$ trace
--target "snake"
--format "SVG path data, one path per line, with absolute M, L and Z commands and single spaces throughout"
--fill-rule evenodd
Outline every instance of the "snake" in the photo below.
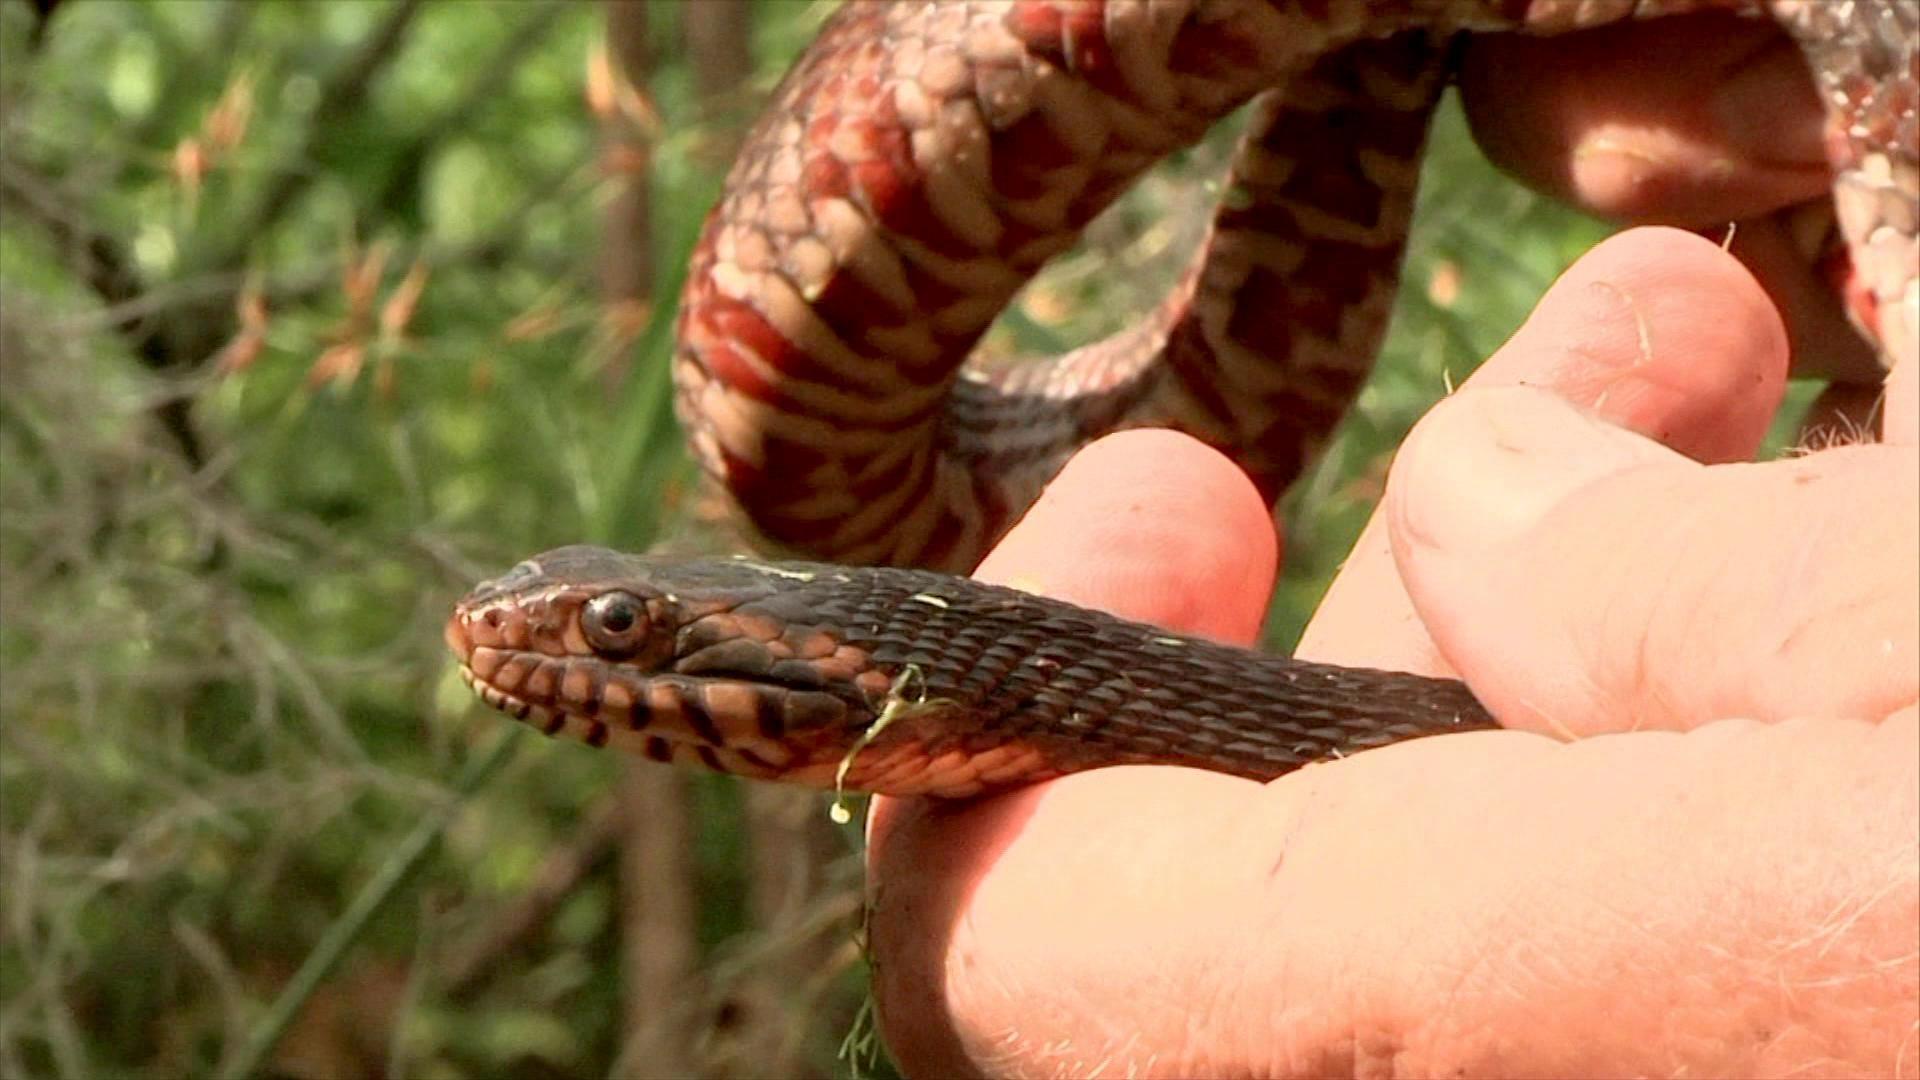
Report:
M 1459 681 L 1307 663 L 1213 643 L 941 572 L 969 569 L 1082 443 L 1123 427 L 1176 427 L 1228 453 L 1271 501 L 1287 486 L 1354 398 L 1388 320 L 1428 121 L 1461 34 L 1501 31 L 1553 34 L 1637 18 L 1716 10 L 1775 20 L 1802 48 L 1824 107 L 1839 251 L 1849 265 L 1847 308 L 1887 365 L 1920 349 L 1920 4 L 1888 0 L 854 0 L 829 17 L 746 140 L 688 263 L 673 360 L 676 406 L 695 456 L 771 547 L 832 562 L 672 559 L 575 545 L 529 559 L 460 600 L 445 629 L 463 678 L 487 704 L 545 732 L 750 777 L 891 794 L 959 797 L 1112 764 L 1179 763 L 1264 781 L 1312 763 L 1419 737 L 1497 726 Z M 980 336 L 1026 281 L 1148 168 L 1251 101 L 1247 124 L 1206 238 L 1179 286 L 1129 330 L 1050 360 L 1010 362 L 980 352 Z
M 1496 722 L 1460 681 L 1306 662 L 1186 636 L 1028 593 L 934 571 L 779 561 L 643 556 L 576 544 L 539 555 L 478 586 L 458 604 L 445 629 L 463 678 L 487 704 L 545 733 L 755 779 L 892 795 L 961 798 L 1099 767 L 1132 763 L 1184 765 L 1260 780 L 1274 779 L 1304 765 L 1423 736 L 1492 728 Z

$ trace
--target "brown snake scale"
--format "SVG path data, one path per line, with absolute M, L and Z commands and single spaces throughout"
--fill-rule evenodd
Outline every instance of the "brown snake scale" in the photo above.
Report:
M 1160 424 L 1188 431 L 1234 456 L 1271 498 L 1291 480 L 1355 395 L 1388 319 L 1428 117 L 1445 77 L 1445 37 L 1457 31 L 1559 32 L 1637 17 L 1719 8 L 1774 18 L 1802 47 L 1827 110 L 1837 223 L 1851 262 L 1850 308 L 1887 363 L 1920 348 L 1920 130 L 1920 2 L 1894 0 L 897 0 L 849 3 L 827 23 L 747 142 L 691 261 L 675 364 L 679 408 L 698 456 L 771 541 L 843 561 L 968 569 L 1081 443 L 1117 428 Z M 746 561 L 673 562 L 576 547 L 540 555 L 463 599 L 446 630 L 465 677 L 487 703 L 550 732 L 749 776 L 904 794 L 960 795 L 1102 765 L 1151 760 L 1262 778 L 1361 748 L 1494 723 L 1460 683 L 1302 663 L 1177 636 L 1048 600 L 925 571 Z M 1148 167 L 1254 96 L 1260 97 L 1200 254 L 1175 292 L 1135 328 L 1050 362 L 990 365 L 970 357 L 982 332 L 1029 277 Z

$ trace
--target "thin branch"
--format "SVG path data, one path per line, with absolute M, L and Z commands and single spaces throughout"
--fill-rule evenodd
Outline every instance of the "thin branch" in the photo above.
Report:
M 751 52 L 752 6 L 744 3 L 693 3 L 683 7 L 682 30 L 694 77 L 699 121 L 710 128 L 695 150 L 708 166 L 722 170 L 731 159 L 745 125 L 748 111 L 760 103 L 749 85 L 754 71 Z
M 57 10 L 61 5 L 62 0 L 27 0 L 28 5 L 33 9 L 34 20 L 29 32 L 27 47 L 30 53 L 36 53 L 43 45 L 53 17 Z
M 696 930 L 698 905 L 693 853 L 689 779 L 684 772 L 637 760 L 624 761 L 616 792 L 622 811 L 619 924 L 622 986 L 621 1048 L 614 1074 L 632 1074 L 641 1061 L 650 1075 L 696 1075 L 698 1030 L 679 1020 L 687 1003 L 702 996 Z
M 650 1075 L 694 1075 L 697 1060 L 695 1031 L 677 1016 L 696 988 L 698 895 L 693 856 L 689 785 L 685 775 L 632 760 L 625 762 L 615 790 L 621 809 L 619 926 L 621 986 L 621 1049 L 615 1064 L 615 1074 L 632 1073 L 641 1062 Z M 648 224 L 651 204 L 650 147 L 626 108 L 649 79 L 649 12 L 645 4 L 616 2 L 605 4 L 605 47 L 589 77 L 589 100 L 600 120 L 602 174 L 614 190 L 603 206 L 599 285 L 603 312 L 633 310 L 651 300 L 651 249 Z M 625 168 L 606 168 L 610 156 L 624 161 Z
M 589 80 L 589 98 L 600 118 L 598 168 L 609 191 L 602 210 L 602 240 L 597 258 L 604 326 L 609 332 L 609 347 L 593 358 L 610 393 L 625 380 L 631 361 L 630 341 L 622 341 L 621 321 L 647 311 L 654 300 L 652 226 L 653 139 L 642 121 L 643 93 L 648 81 L 651 49 L 646 5 L 614 2 L 606 5 L 607 39 Z

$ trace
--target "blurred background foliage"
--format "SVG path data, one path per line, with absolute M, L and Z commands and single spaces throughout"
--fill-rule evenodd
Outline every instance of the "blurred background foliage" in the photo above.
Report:
M 863 1027 L 856 832 L 827 825 L 822 800 L 637 765 L 522 733 L 475 706 L 451 674 L 438 627 L 459 592 L 535 550 L 584 538 L 638 549 L 675 535 L 706 516 L 671 417 L 665 360 L 683 260 L 746 121 L 832 4 L 807 0 L 660 0 L 642 5 L 398 0 L 289 4 L 228 0 L 89 0 L 54 12 L 0 3 L 0 666 L 0 1073 L 10 1077 L 840 1075 L 888 1069 Z M 1287 500 L 1289 564 L 1272 619 L 1275 645 L 1289 646 L 1378 495 L 1389 450 L 1426 406 L 1504 339 L 1555 273 L 1603 232 L 1490 174 L 1451 108 L 1441 116 L 1395 334 L 1379 371 L 1325 461 Z M 1233 134 L 1227 129 L 1150 177 L 1003 318 L 994 347 L 1036 351 L 1087 339 L 1150 307 L 1201 230 Z

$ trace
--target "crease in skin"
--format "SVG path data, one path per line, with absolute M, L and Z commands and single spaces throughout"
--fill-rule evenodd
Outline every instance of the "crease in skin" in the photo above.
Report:
M 1604 715 L 1606 703 L 1612 698 L 1614 707 L 1629 703 L 1645 703 L 1658 710 L 1663 717 L 1674 718 L 1683 714 L 1663 680 L 1649 674 L 1669 666 L 1668 657 L 1656 640 L 1660 624 L 1659 611 L 1658 606 L 1652 610 L 1636 611 L 1626 618 L 1635 629 L 1636 645 L 1631 651 L 1633 667 L 1624 695 L 1607 693 L 1596 685 L 1593 700 L 1593 714 L 1596 718 Z M 1679 553 L 1662 565 L 1661 580 L 1639 591 L 1640 596 L 1658 598 L 1657 603 L 1672 609 L 1669 599 L 1679 591 L 1676 582 L 1680 567 L 1685 561 L 1692 522 L 1682 521 L 1677 529 Z M 1686 629 L 1673 636 L 1682 643 L 1717 639 L 1716 628 L 1707 628 L 1703 637 L 1692 624 L 1702 611 L 1700 604 L 1688 603 L 1679 606 L 1687 621 Z M 1625 730 L 1631 732 L 1643 729 L 1649 710 L 1645 706 L 1630 709 L 1631 722 Z M 1613 620 L 1608 619 L 1602 625 L 1610 630 Z
M 1429 511 L 1430 498 L 1393 500 L 1390 509 L 1395 537 L 1450 558 L 1522 535 L 1589 486 L 1653 464 L 1692 461 L 1678 452 L 1598 419 L 1591 410 L 1570 403 L 1548 390 L 1526 386 L 1498 386 L 1459 396 L 1435 409 L 1408 440 L 1412 457 L 1396 469 L 1389 488 L 1461 492 L 1464 486 L 1451 480 L 1458 470 L 1467 469 L 1482 477 L 1490 470 L 1505 472 L 1506 483 L 1486 483 L 1471 516 L 1462 511 L 1457 499 L 1438 515 Z M 1470 460 L 1426 449 L 1433 440 L 1459 448 L 1490 447 L 1502 452 L 1496 457 L 1481 453 Z M 1459 525 L 1470 516 L 1474 523 L 1470 533 Z
M 1515 705 L 1533 719 L 1538 727 L 1548 732 L 1556 739 L 1566 742 L 1571 742 L 1581 737 L 1565 720 L 1560 710 L 1548 710 L 1536 700 L 1529 696 L 1522 696 L 1514 699 Z M 1599 696 L 1598 684 L 1589 676 L 1583 675 L 1582 679 L 1588 698 L 1597 700 Z
M 1792 535 L 1790 554 L 1776 596 L 1793 606 L 1780 631 L 1780 638 L 1769 650 L 1776 661 L 1788 664 L 1796 645 L 1812 635 L 1833 616 L 1839 613 L 1830 606 L 1826 592 L 1810 590 L 1807 586 L 1818 586 L 1821 576 L 1822 553 L 1839 523 L 1820 515 L 1814 515 L 1813 520 L 1804 522 L 1802 530 Z M 1804 596 L 1821 597 L 1821 605 L 1815 609 L 1797 601 Z M 1841 610 L 1858 602 L 1850 601 Z
M 1635 530 L 1619 560 L 1647 567 L 1633 593 L 1649 597 L 1643 610 L 1600 611 L 1594 632 L 1599 639 L 1634 643 L 1593 657 L 1600 672 L 1618 672 L 1619 683 L 1595 700 L 1630 707 L 1636 719 L 1674 721 L 1751 712 L 1756 698 L 1794 709 L 1793 680 L 1828 667 L 1841 650 L 1877 670 L 1864 697 L 1835 704 L 1849 714 L 1883 716 L 1916 699 L 1915 683 L 1893 670 L 1911 662 L 1900 650 L 1913 636 L 1911 608 L 1902 598 L 1908 588 L 1879 575 L 1849 574 L 1859 555 L 1881 548 L 1897 550 L 1913 545 L 1912 528 L 1897 527 L 1872 536 L 1856 535 L 1857 522 L 1831 510 L 1844 487 L 1791 488 L 1763 514 L 1757 529 L 1775 540 L 1725 553 L 1721 539 L 1728 513 L 1738 513 L 1743 495 L 1787 469 L 1843 486 L 1851 475 L 1870 473 L 1874 461 L 1864 460 L 1837 474 L 1825 468 L 1844 462 L 1745 464 L 1700 472 L 1701 466 L 1622 481 L 1623 486 L 1589 493 L 1603 505 L 1617 505 L 1624 490 L 1652 485 L 1668 517 L 1658 529 Z M 1745 634 L 1736 670 L 1710 669 L 1705 684 L 1672 681 L 1675 659 L 1699 652 L 1701 643 L 1723 640 L 1731 628 Z M 1541 534 L 1570 544 L 1576 518 L 1555 522 L 1542 518 Z M 1551 550 L 1493 579 L 1497 583 L 1525 577 L 1529 565 L 1554 562 Z M 1683 578 L 1673 576 L 1677 565 L 1699 565 L 1707 572 Z M 1779 585 L 1757 595 L 1747 583 L 1759 577 Z M 1738 675 L 1749 660 L 1759 661 L 1759 680 Z M 1864 627 L 1870 636 L 1841 640 L 1844 627 Z M 1698 700 L 1683 693 L 1690 685 L 1711 695 Z M 1656 684 L 1648 672 L 1669 672 Z M 1502 561 L 1498 551 L 1485 561 Z
M 1805 458 L 1780 466 L 1801 473 L 1802 484 L 1825 482 L 1825 489 L 1794 488 L 1794 497 L 1811 496 L 1811 513 L 1793 513 L 1797 506 L 1780 507 L 1779 516 L 1801 523 L 1790 535 L 1776 578 L 1783 583 L 1768 614 L 1779 621 L 1772 629 L 1766 671 L 1789 673 L 1823 667 L 1823 656 L 1833 653 L 1846 627 L 1867 627 L 1879 632 L 1878 642 L 1860 642 L 1866 656 L 1877 650 L 1887 663 L 1901 664 L 1896 639 L 1910 641 L 1915 624 L 1911 602 L 1880 577 L 1846 574 L 1844 556 L 1836 566 L 1835 552 L 1846 553 L 1874 547 L 1912 548 L 1913 531 L 1895 528 L 1882 539 L 1855 536 L 1856 523 L 1838 514 L 1824 512 L 1836 485 L 1845 485 L 1863 468 L 1883 456 L 1881 451 L 1839 451 L 1840 458 Z M 1915 700 L 1920 680 L 1913 681 L 1909 690 L 1896 673 L 1892 678 L 1873 678 L 1873 686 L 1893 688 L 1893 700 L 1858 700 L 1853 710 L 1863 715 L 1886 715 Z M 1845 460 L 1865 454 L 1865 461 Z
M 1657 582 L 1648 584 L 1653 593 L 1667 597 L 1655 610 L 1624 612 L 1607 617 L 1604 622 L 1625 628 L 1638 643 L 1604 658 L 1599 675 L 1568 675 L 1580 681 L 1566 683 L 1572 701 L 1587 700 L 1586 712 L 1597 716 L 1603 703 L 1614 702 L 1628 707 L 1614 714 L 1616 721 L 1631 720 L 1633 729 L 1657 726 L 1675 719 L 1725 712 L 1705 703 L 1684 700 L 1667 681 L 1652 683 L 1647 672 L 1660 670 L 1669 650 L 1689 651 L 1695 642 L 1725 633 L 1725 624 L 1709 625 L 1701 620 L 1716 617 L 1738 617 L 1739 610 L 1753 611 L 1754 598 L 1736 599 L 1737 584 L 1722 574 L 1710 581 L 1684 582 L 1669 578 L 1664 588 Z M 1553 502 L 1540 516 L 1515 526 L 1514 537 L 1545 529 L 1547 534 L 1569 528 L 1566 520 L 1556 527 L 1550 520 L 1559 507 L 1606 495 L 1592 489 L 1597 484 L 1639 485 L 1650 482 L 1667 490 L 1673 516 L 1657 534 L 1647 534 L 1636 546 L 1654 556 L 1652 566 L 1673 567 L 1672 549 L 1718 527 L 1707 519 L 1715 506 L 1726 506 L 1725 499 L 1710 496 L 1729 474 L 1720 471 L 1714 480 L 1695 472 L 1704 466 L 1676 452 L 1634 435 L 1595 425 L 1615 447 L 1614 454 L 1599 454 L 1584 470 L 1590 477 L 1572 476 L 1564 491 L 1550 494 Z M 1425 528 L 1407 528 L 1414 541 L 1429 546 L 1451 539 L 1459 557 L 1474 558 L 1473 552 L 1493 541 L 1446 537 Z M 1529 445 L 1531 432 L 1525 425 L 1481 435 L 1519 452 L 1537 456 L 1544 448 Z M 1571 736 L 1563 708 L 1544 713 L 1530 701 L 1522 703 L 1548 730 Z M 1719 695 L 1731 695 L 1736 712 L 1747 696 L 1745 684 L 1721 683 Z M 1681 464 L 1687 465 L 1657 481 L 1643 473 L 1644 469 Z M 1846 528 L 1844 522 L 1827 519 L 1817 531 L 1827 537 Z M 1789 588 L 1777 598 L 1784 605 L 1792 605 L 1794 596 L 1806 590 Z M 1462 666 L 1456 649 L 1442 648 L 1442 654 L 1457 666 Z M 1603 677 L 1606 670 L 1618 671 L 1620 680 L 1609 688 Z M 1821 625 L 1832 625 L 1829 618 L 1810 625 L 1810 632 L 1817 633 Z M 1687 494 L 1690 490 L 1707 500 L 1702 504 Z M 1498 560 L 1498 554 L 1483 557 Z
M 1745 492 L 1762 467 L 1748 462 L 1707 468 L 1699 465 L 1674 474 L 1661 485 L 1662 503 L 1679 508 L 1671 533 L 1682 548 L 1667 564 L 1664 579 L 1643 591 L 1656 605 L 1638 617 L 1642 639 L 1639 649 L 1642 670 L 1673 670 L 1671 652 L 1726 638 L 1730 627 L 1751 627 L 1801 619 L 1799 599 L 1808 594 L 1807 588 L 1784 584 L 1771 592 L 1772 606 L 1729 601 L 1730 596 L 1753 597 L 1741 568 L 1750 560 L 1733 563 L 1715 557 L 1722 547 L 1723 510 L 1741 505 L 1729 496 Z M 1711 700 L 1681 700 L 1670 678 L 1639 684 L 1635 699 L 1650 701 L 1669 722 L 1693 724 L 1700 718 L 1745 715 L 1752 711 L 1753 686 L 1740 680 L 1727 681 L 1717 672 L 1709 675 L 1708 686 L 1717 687 Z M 1801 582 L 1824 561 L 1818 550 L 1825 541 L 1802 532 L 1793 534 L 1800 554 L 1785 581 Z M 1715 567 L 1711 577 L 1682 581 L 1674 576 L 1680 565 Z M 1837 534 L 1833 521 L 1822 521 L 1815 527 L 1822 535 Z M 1681 618 L 1679 629 L 1672 629 L 1670 619 Z

